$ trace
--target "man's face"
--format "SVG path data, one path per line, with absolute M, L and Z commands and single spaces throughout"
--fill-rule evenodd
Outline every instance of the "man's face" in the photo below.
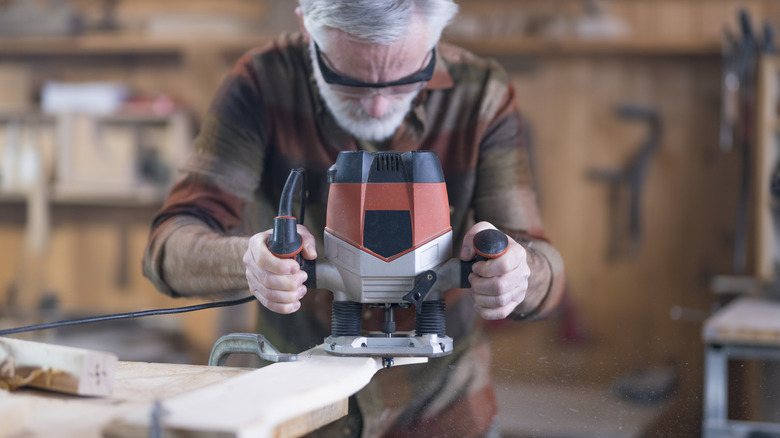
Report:
M 333 74 L 366 84 L 389 83 L 405 78 L 413 77 L 428 66 L 433 55 L 427 48 L 427 34 L 422 26 L 416 23 L 411 26 L 405 37 L 389 45 L 373 44 L 355 40 L 345 33 L 337 30 L 330 31 L 327 52 L 320 50 L 319 59 Z M 377 88 L 363 87 L 345 87 L 327 83 L 318 64 L 316 42 L 312 42 L 311 49 L 316 81 L 323 98 L 339 124 L 356 137 L 366 140 L 383 140 L 392 136 L 403 121 L 424 82 L 396 87 Z

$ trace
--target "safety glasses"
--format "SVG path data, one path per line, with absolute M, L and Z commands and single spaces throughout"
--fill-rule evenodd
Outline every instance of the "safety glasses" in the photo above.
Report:
M 334 92 L 348 97 L 361 98 L 370 97 L 379 94 L 386 96 L 396 96 L 405 95 L 416 92 L 424 88 L 426 84 L 432 77 L 435 67 L 435 47 L 430 54 L 430 60 L 425 67 L 416 73 L 394 81 L 378 83 L 368 83 L 344 76 L 336 72 L 329 66 L 326 58 L 322 53 L 319 47 L 315 41 L 314 46 L 318 65 L 324 80 Z

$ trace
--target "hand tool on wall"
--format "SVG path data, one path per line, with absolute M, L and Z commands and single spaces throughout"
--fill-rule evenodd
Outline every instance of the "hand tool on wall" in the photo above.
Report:
M 334 294 L 331 334 L 324 341 L 326 352 L 336 355 L 382 357 L 385 366 L 391 366 L 395 357 L 437 357 L 453 353 L 453 339 L 446 335 L 444 292 L 450 288 L 469 287 L 468 276 L 475 261 L 464 262 L 452 257 L 452 232 L 449 219 L 449 203 L 441 166 L 436 153 L 428 151 L 370 153 L 356 151 L 340 153 L 335 164 L 328 172 L 329 191 L 324 238 L 324 256 L 314 262 L 300 259 L 302 242 L 295 225 L 301 221 L 291 215 L 293 194 L 303 185 L 302 169 L 292 170 L 284 189 L 273 235 L 268 242 L 269 249 L 279 257 L 296 257 L 309 275 L 306 287 L 331 290 Z M 508 237 L 503 233 L 493 229 L 479 232 L 474 239 L 476 253 L 483 259 L 499 257 L 508 250 Z M 394 310 L 412 306 L 415 310 L 415 329 L 414 333 L 395 331 Z M 367 333 L 362 330 L 363 306 L 382 309 L 381 332 Z
M 740 80 L 736 55 L 737 39 L 729 29 L 725 29 L 722 45 L 722 73 L 721 88 L 722 97 L 720 119 L 720 126 L 719 141 L 720 147 L 723 152 L 730 152 L 734 146 L 734 134 L 736 127 L 739 109 L 739 98 Z
M 648 135 L 623 169 L 592 169 L 588 174 L 591 179 L 605 183 L 609 186 L 610 208 L 610 232 L 607 258 L 612 261 L 622 256 L 635 254 L 638 250 L 641 239 L 641 207 L 642 189 L 651 157 L 660 142 L 662 126 L 658 112 L 654 109 L 631 104 L 622 104 L 616 109 L 619 117 L 629 120 L 636 120 L 646 122 L 649 126 Z M 626 212 L 622 206 L 621 199 L 627 190 L 629 195 L 627 214 L 627 227 L 622 226 Z

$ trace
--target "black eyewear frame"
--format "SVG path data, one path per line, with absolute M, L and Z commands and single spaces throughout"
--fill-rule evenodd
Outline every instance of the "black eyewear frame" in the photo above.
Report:
M 427 65 L 421 70 L 409 76 L 391 82 L 373 83 L 364 82 L 340 75 L 327 66 L 323 59 L 319 46 L 315 41 L 314 45 L 319 68 L 326 83 L 330 84 L 366 88 L 383 88 L 413 84 L 413 83 L 426 82 L 432 78 L 435 68 L 436 53 L 435 48 L 432 50 L 431 59 Z

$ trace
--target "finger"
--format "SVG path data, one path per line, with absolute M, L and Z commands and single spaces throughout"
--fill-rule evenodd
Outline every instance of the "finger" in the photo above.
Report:
M 285 314 L 295 312 L 300 306 L 299 301 L 306 294 L 307 290 L 305 286 L 299 286 L 291 290 L 279 290 L 265 287 L 263 284 L 267 282 L 264 277 L 277 277 L 274 275 L 269 275 L 264 271 L 258 268 L 254 270 L 247 267 L 246 274 L 251 292 L 263 306 L 275 312 Z
M 475 263 L 472 267 L 472 271 L 478 275 L 485 278 L 501 276 L 514 271 L 518 269 L 522 272 L 528 271 L 530 274 L 530 269 L 527 264 L 527 254 L 525 249 L 517 242 L 510 240 L 509 247 L 506 253 L 499 257 L 485 261 Z
M 263 306 L 274 312 L 282 314 L 288 314 L 293 313 L 300 308 L 300 301 L 296 301 L 292 303 L 279 303 L 273 302 L 269 300 L 264 296 L 260 293 L 256 291 L 252 291 L 253 294 Z
M 259 249 L 260 242 L 265 242 L 270 234 L 270 230 L 265 232 L 256 234 L 251 237 L 249 241 L 248 246 L 243 258 L 243 262 L 248 266 L 252 265 L 256 266 L 259 265 Z
M 306 272 L 301 270 L 294 274 L 280 275 L 271 273 L 258 266 L 247 265 L 246 273 L 248 282 L 251 287 L 262 287 L 280 290 L 291 291 L 301 287 L 306 280 L 308 276 Z
M 471 289 L 476 293 L 488 295 L 498 295 L 507 291 L 519 288 L 526 289 L 530 275 L 530 270 L 525 266 L 519 267 L 506 274 L 492 277 L 483 277 L 474 272 L 469 275 L 469 281 L 471 285 Z
M 491 294 L 482 294 L 474 293 L 473 298 L 476 306 L 485 309 L 491 309 L 502 308 L 511 305 L 517 305 L 522 300 L 518 299 L 519 291 L 512 291 L 511 293 L 507 293 L 495 295 Z
M 310 260 L 314 260 L 317 258 L 316 245 L 316 240 L 306 227 L 302 225 L 298 225 L 298 233 L 302 236 L 303 242 L 303 249 L 302 251 L 304 259 Z
M 270 303 L 278 304 L 280 305 L 293 304 L 299 301 L 306 293 L 306 287 L 301 287 L 290 291 L 288 290 L 279 290 L 267 288 L 259 293 Z
M 488 295 L 495 296 L 501 294 L 502 286 L 502 277 L 482 277 L 475 273 L 469 274 L 469 281 L 471 285 L 471 289 L 475 295 Z
M 464 237 L 463 239 L 461 251 L 460 255 L 460 259 L 464 261 L 469 261 L 473 259 L 476 254 L 473 247 L 473 239 L 476 234 L 480 231 L 487 229 L 495 229 L 495 226 L 494 226 L 488 222 L 483 221 L 478 223 L 471 227 Z
M 514 304 L 509 306 L 498 308 L 485 309 L 483 308 L 475 307 L 480 317 L 486 320 L 500 320 L 505 318 L 510 315 L 516 306 Z
M 295 273 L 299 271 L 300 267 L 294 259 L 283 259 L 277 257 L 271 253 L 267 246 L 267 241 L 271 234 L 271 230 L 265 232 L 256 234 L 250 239 L 248 251 L 250 258 L 250 262 L 244 261 L 248 265 L 253 264 L 259 266 L 267 271 L 274 274 L 283 275 Z

